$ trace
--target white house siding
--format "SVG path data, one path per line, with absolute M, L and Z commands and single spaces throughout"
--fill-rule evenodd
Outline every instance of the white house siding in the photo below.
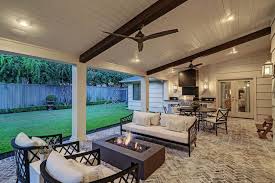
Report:
M 140 111 L 142 108 L 141 101 L 133 100 L 133 85 L 134 84 L 130 83 L 128 85 L 128 109 L 133 110 L 135 110 Z
M 154 112 L 162 112 L 163 108 L 163 82 L 150 82 L 149 89 L 149 111 Z
M 163 108 L 163 82 L 160 82 L 154 81 L 149 83 L 149 111 L 154 112 L 162 112 Z M 128 109 L 133 110 L 138 110 L 138 111 L 142 110 L 142 105 L 141 101 L 139 101 L 133 100 L 133 83 L 128 83 Z
M 262 78 L 261 73 L 261 67 L 270 57 L 267 51 L 263 51 L 256 53 L 252 53 L 237 59 L 229 60 L 225 62 L 213 65 L 209 65 L 201 68 L 200 70 L 199 79 L 200 77 L 199 86 L 202 88 L 205 79 L 209 81 L 209 88 L 207 92 L 202 94 L 208 96 L 217 96 L 217 92 L 216 89 L 217 85 L 216 81 L 220 78 L 225 78 L 229 79 L 234 78 L 245 78 L 256 77 L 256 105 L 255 109 L 256 115 L 257 120 L 261 120 L 267 115 L 271 115 L 271 111 L 272 107 L 271 101 L 272 95 L 271 91 L 272 85 L 271 78 Z

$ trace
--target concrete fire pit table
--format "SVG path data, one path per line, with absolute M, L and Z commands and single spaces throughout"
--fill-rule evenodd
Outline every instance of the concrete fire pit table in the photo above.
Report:
M 117 168 L 122 169 L 128 168 L 132 162 L 139 164 L 139 179 L 144 180 L 147 178 L 164 163 L 165 159 L 165 147 L 161 145 L 156 144 L 137 139 L 133 139 L 133 143 L 137 143 L 147 148 L 143 152 L 137 151 L 123 147 L 113 143 L 113 140 L 120 135 L 113 135 L 115 136 L 110 136 L 106 138 L 98 140 L 93 143 L 93 149 L 100 149 L 101 158 L 104 162 L 108 163 Z

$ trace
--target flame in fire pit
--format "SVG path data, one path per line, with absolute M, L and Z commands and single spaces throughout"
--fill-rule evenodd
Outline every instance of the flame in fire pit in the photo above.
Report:
M 132 135 L 129 131 L 125 136 L 121 136 L 113 138 L 107 141 L 109 142 L 117 145 L 134 151 L 141 152 L 142 152 L 148 149 L 149 147 L 143 144 L 138 143 L 136 140 L 134 140 Z
M 131 132 L 128 132 L 128 133 L 125 139 L 124 143 L 126 146 L 130 143 L 132 139 L 132 135 Z

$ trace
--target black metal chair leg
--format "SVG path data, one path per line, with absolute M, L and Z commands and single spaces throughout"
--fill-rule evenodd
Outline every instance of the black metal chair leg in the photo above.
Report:
M 216 135 L 217 137 L 217 124 L 215 124 Z
M 191 144 L 189 144 L 189 157 L 191 157 Z
M 226 134 L 228 134 L 227 125 L 227 121 L 225 124 L 226 132 Z

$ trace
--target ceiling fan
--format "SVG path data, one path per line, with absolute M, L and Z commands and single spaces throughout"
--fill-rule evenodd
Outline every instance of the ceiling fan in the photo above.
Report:
M 187 69 L 188 70 L 193 69 L 197 70 L 198 68 L 197 67 L 201 65 L 203 65 L 203 63 L 195 64 L 195 66 L 192 62 L 192 60 L 189 65 L 190 66 L 185 67 L 181 68 L 183 67 L 177 68 L 173 68 L 173 70 L 178 70 Z
M 191 62 L 193 61 L 191 61 L 188 67 L 183 67 L 186 69 L 199 69 L 197 67 L 201 65 L 203 65 L 203 63 L 195 64 L 195 65 Z
M 120 34 L 114 33 L 112 33 L 104 31 L 104 33 L 110 34 L 110 35 L 118 37 L 127 38 L 131 39 L 137 42 L 138 44 L 138 49 L 140 53 L 143 49 L 143 42 L 148 40 L 153 39 L 164 36 L 178 32 L 178 29 L 175 29 L 163 31 L 156 33 L 145 36 L 142 32 L 142 28 L 144 27 L 142 24 L 141 28 L 138 29 L 138 33 L 133 37 Z

